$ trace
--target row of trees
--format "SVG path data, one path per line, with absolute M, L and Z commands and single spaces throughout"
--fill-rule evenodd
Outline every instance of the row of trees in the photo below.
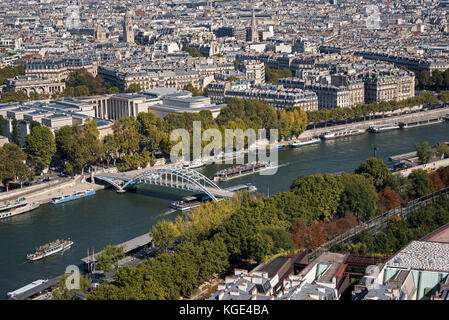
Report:
M 421 163 L 427 163 L 434 158 L 434 156 L 438 155 L 442 160 L 444 157 L 449 155 L 449 147 L 445 142 L 441 142 L 439 143 L 433 148 L 427 143 L 429 142 L 421 142 L 423 143 L 419 143 L 415 144 L 415 148 L 417 152 L 417 155 Z
M 60 157 L 64 160 L 66 160 L 65 169 L 65 173 L 72 173 L 81 172 L 83 174 L 86 166 L 98 164 L 105 159 L 105 147 L 103 143 L 99 138 L 99 131 L 96 122 L 91 119 L 86 119 L 83 127 L 77 126 L 65 126 L 60 129 L 56 135 L 56 149 Z
M 68 77 L 65 81 L 66 87 L 63 92 L 56 92 L 52 94 L 40 94 L 36 92 L 32 92 L 28 95 L 25 91 L 21 90 L 14 92 L 6 92 L 2 94 L 1 99 L 2 103 L 16 102 L 34 100 L 38 100 L 61 97 L 81 97 L 105 93 L 112 94 L 120 93 L 117 87 L 113 87 L 106 83 L 106 85 L 100 76 L 95 77 L 85 69 L 81 69 L 70 73 Z M 2 84 L 7 78 L 8 79 L 20 74 L 24 74 L 23 65 L 15 68 L 11 67 L 7 67 L 3 69 L 0 69 L 0 80 Z M 138 90 L 129 92 L 133 92 L 142 91 L 139 88 Z
M 364 104 L 353 107 L 349 107 L 328 109 L 323 109 L 316 111 L 307 111 L 307 115 L 309 122 L 314 123 L 351 119 L 371 117 L 377 113 L 384 113 L 394 111 L 405 108 L 420 105 L 426 105 L 435 104 L 439 102 L 433 93 L 427 92 L 420 96 L 413 97 L 399 101 L 391 100 L 393 101 L 384 101 L 377 103 Z
M 127 117 L 116 121 L 113 126 L 113 134 L 106 136 L 104 140 L 106 164 L 118 164 L 119 169 L 124 170 L 140 167 L 145 167 L 148 163 L 153 164 L 157 153 L 161 152 L 168 155 L 176 142 L 170 140 L 170 134 L 173 130 L 181 128 L 187 130 L 192 138 L 194 121 L 200 121 L 202 131 L 212 128 L 216 128 L 221 131 L 223 139 L 225 138 L 225 129 L 243 129 L 254 128 L 279 129 L 281 138 L 288 137 L 302 133 L 305 129 L 307 121 L 306 114 L 299 109 L 282 110 L 277 112 L 269 105 L 261 101 L 232 99 L 228 102 L 228 106 L 223 109 L 218 117 L 214 120 L 211 111 L 205 110 L 198 113 L 168 114 L 164 119 L 157 118 L 153 113 L 141 113 L 136 117 Z M 203 147 L 208 143 L 204 140 Z
M 436 203 L 431 207 L 421 210 L 417 213 L 412 213 L 406 220 L 399 217 L 392 218 L 387 229 L 374 236 L 367 231 L 363 231 L 359 234 L 357 243 L 352 244 L 335 246 L 332 250 L 348 253 L 364 255 L 390 255 L 395 253 L 411 241 L 420 239 L 426 235 L 449 222 L 449 200 L 443 196 L 436 200 Z

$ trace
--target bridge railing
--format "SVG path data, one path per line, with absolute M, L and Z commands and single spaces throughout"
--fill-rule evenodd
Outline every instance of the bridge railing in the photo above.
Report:
M 439 196 L 443 195 L 447 198 L 449 198 L 449 188 L 445 188 L 428 195 L 422 197 L 409 202 L 404 206 L 399 206 L 356 226 L 321 245 L 313 250 L 309 255 L 315 257 L 326 251 L 333 246 L 343 243 L 349 243 L 353 241 L 359 233 L 365 230 L 369 231 L 374 234 L 378 233 L 382 229 L 387 226 L 393 217 L 401 217 L 405 219 L 412 213 L 415 213 L 424 208 L 434 203 Z
M 175 167 L 168 167 L 151 169 L 139 174 L 124 180 L 122 176 L 115 176 L 97 175 L 96 177 L 112 185 L 120 191 L 125 190 L 127 187 L 137 183 L 149 184 L 168 187 L 178 189 L 192 191 L 201 191 L 207 194 L 212 200 L 217 201 L 216 195 L 219 196 L 229 197 L 233 194 L 223 190 L 210 179 L 197 171 L 191 169 L 173 166 Z M 125 181 L 124 185 L 120 185 L 115 182 L 116 179 Z

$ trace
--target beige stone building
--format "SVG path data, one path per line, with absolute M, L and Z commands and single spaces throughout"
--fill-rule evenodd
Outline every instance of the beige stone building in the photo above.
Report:
M 6 81 L 6 92 L 10 92 L 25 91 L 29 95 L 33 92 L 40 94 L 47 94 L 51 95 L 58 92 L 63 92 L 66 86 L 64 82 L 57 82 L 50 80 L 46 80 L 36 76 L 17 76 L 14 78 Z
M 254 84 L 257 85 L 264 84 L 265 82 L 265 64 L 262 62 L 257 61 L 253 60 L 248 60 L 244 61 L 244 66 L 246 78 L 248 80 L 254 81 Z
M 406 99 L 415 95 L 415 77 L 413 73 L 400 70 L 393 72 L 369 72 L 365 77 L 365 103 L 377 102 L 394 100 L 398 101 Z
M 27 76 L 31 76 L 38 77 L 55 82 L 61 82 L 67 78 L 70 73 L 79 70 L 85 69 L 95 77 L 97 76 L 98 72 L 98 63 L 85 58 L 66 58 L 57 60 L 53 59 L 34 59 L 26 63 L 25 74 Z

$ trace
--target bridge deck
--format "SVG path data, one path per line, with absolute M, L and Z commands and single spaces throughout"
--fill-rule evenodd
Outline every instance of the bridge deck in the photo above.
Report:
M 117 182 L 127 183 L 133 180 L 137 183 L 147 184 L 161 186 L 177 189 L 187 190 L 192 191 L 206 191 L 210 193 L 215 196 L 227 198 L 231 197 L 236 193 L 225 189 L 219 189 L 206 186 L 202 186 L 202 188 L 197 185 L 190 183 L 185 182 L 181 183 L 179 180 L 175 181 L 169 179 L 144 177 L 137 178 L 130 175 L 124 174 L 120 174 L 104 173 L 106 174 L 95 175 L 95 179 L 96 178 L 107 181 L 108 180 L 112 181 L 119 185 Z

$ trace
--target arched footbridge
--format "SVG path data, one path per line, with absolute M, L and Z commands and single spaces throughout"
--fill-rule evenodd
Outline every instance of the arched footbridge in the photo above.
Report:
M 169 166 L 171 167 L 166 167 L 151 169 L 139 174 L 132 176 L 125 173 L 107 173 L 95 174 L 94 178 L 108 183 L 113 186 L 119 191 L 123 191 L 128 187 L 140 184 L 147 184 L 189 191 L 199 192 L 203 192 L 216 202 L 220 198 L 229 198 L 233 196 L 234 192 L 222 189 L 211 180 L 199 172 L 192 169 L 175 166 Z

